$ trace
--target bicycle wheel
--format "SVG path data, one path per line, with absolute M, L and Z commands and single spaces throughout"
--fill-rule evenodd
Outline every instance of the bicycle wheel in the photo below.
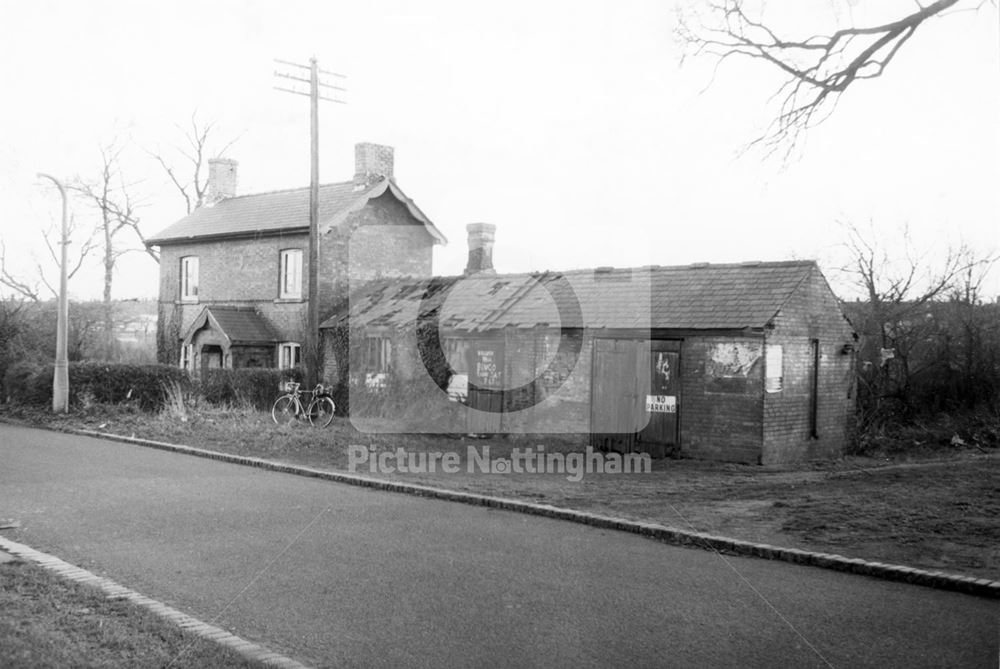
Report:
M 308 412 L 310 423 L 320 427 L 327 427 L 332 421 L 335 411 L 335 405 L 331 398 L 323 396 L 316 399 L 310 403 Z
M 276 400 L 272 408 L 272 419 L 277 424 L 285 424 L 293 420 L 297 413 L 297 405 L 294 397 L 290 395 L 283 395 Z

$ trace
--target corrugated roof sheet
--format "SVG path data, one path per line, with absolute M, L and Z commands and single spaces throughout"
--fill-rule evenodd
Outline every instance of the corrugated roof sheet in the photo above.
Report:
M 476 331 L 513 327 L 522 328 L 549 326 L 604 328 L 729 329 L 761 327 L 771 320 L 799 284 L 818 268 L 813 261 L 772 262 L 583 270 L 521 274 L 478 275 L 471 277 L 437 277 L 428 282 L 409 279 L 388 280 L 372 283 L 353 293 L 349 304 L 322 325 L 327 328 L 350 322 L 353 327 L 405 327 L 421 316 L 438 314 L 442 328 Z
M 184 339 L 187 344 L 194 334 L 207 325 L 215 327 L 233 344 L 261 344 L 276 343 L 279 338 L 266 320 L 252 308 L 216 306 L 206 306 L 191 325 Z
M 224 199 L 212 205 L 199 208 L 147 240 L 147 246 L 199 238 L 301 229 L 306 230 L 309 224 L 309 187 L 238 196 Z M 384 178 L 356 191 L 354 181 L 321 185 L 319 189 L 319 212 L 320 230 L 324 231 L 337 224 L 349 213 L 364 206 L 371 198 L 380 196 L 388 191 L 407 206 L 411 214 L 426 227 L 429 233 L 441 244 L 446 239 L 410 199 L 390 180 Z

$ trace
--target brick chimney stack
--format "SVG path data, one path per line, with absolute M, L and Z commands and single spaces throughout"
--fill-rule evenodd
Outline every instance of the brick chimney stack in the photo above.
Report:
M 370 143 L 356 143 L 355 148 L 355 169 L 354 182 L 356 186 L 363 186 L 377 181 L 381 176 L 394 181 L 393 169 L 394 165 L 394 147 Z
M 238 162 L 232 159 L 220 158 L 212 158 L 208 160 L 209 173 L 207 186 L 205 194 L 205 204 L 212 205 L 223 199 L 236 196 L 238 181 Z
M 464 274 L 469 275 L 479 273 L 486 273 L 495 274 L 492 258 L 496 226 L 488 223 L 471 223 L 466 226 L 468 234 L 468 262 Z

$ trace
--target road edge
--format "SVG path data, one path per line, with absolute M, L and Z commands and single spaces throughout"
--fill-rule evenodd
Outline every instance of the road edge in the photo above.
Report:
M 103 592 L 109 600 L 124 600 L 146 609 L 161 618 L 195 635 L 229 648 L 247 659 L 282 669 L 308 669 L 308 667 L 290 658 L 271 651 L 265 647 L 246 640 L 223 629 L 202 621 L 158 601 L 147 597 L 108 578 L 99 576 L 87 570 L 25 545 L 0 536 L 0 549 L 20 559 L 29 561 L 68 580 L 94 587 Z
M 841 555 L 775 546 L 644 522 L 507 498 L 444 489 L 278 462 L 171 443 L 82 429 L 69 429 L 64 432 L 179 453 L 278 472 L 321 479 L 384 491 L 401 493 L 510 511 L 579 523 L 599 528 L 632 533 L 675 545 L 696 547 L 716 552 L 781 561 L 990 598 L 1000 599 L 1000 581 L 847 557 Z

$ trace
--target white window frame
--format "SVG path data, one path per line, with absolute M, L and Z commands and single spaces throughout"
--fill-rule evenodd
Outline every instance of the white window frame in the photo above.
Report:
M 392 341 L 387 337 L 375 336 L 366 338 L 365 343 L 365 353 L 364 364 L 367 372 L 380 373 L 386 373 L 390 371 L 392 356 Z
M 280 252 L 279 273 L 279 299 L 302 299 L 303 255 L 302 249 L 285 249 Z
M 180 295 L 181 301 L 197 302 L 199 293 L 199 261 L 198 256 L 185 256 L 180 259 Z
M 278 369 L 289 369 L 293 368 L 299 364 L 301 360 L 301 345 L 295 342 L 283 342 L 278 345 Z
M 180 364 L 180 368 L 186 371 L 193 372 L 194 356 L 194 346 L 190 344 L 188 345 L 182 345 L 181 349 Z

